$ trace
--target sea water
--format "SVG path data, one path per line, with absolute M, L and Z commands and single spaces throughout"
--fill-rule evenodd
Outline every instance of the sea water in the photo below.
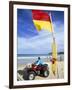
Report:
M 18 55 L 17 58 L 18 61 L 16 62 L 19 64 L 23 64 L 34 63 L 37 59 L 38 61 L 38 57 L 40 57 L 43 62 L 46 62 L 50 60 L 50 56 L 46 55 L 41 55 L 43 56 L 39 55 Z
M 40 57 L 43 62 L 47 62 L 51 60 L 52 56 L 50 55 L 28 55 L 18 54 L 17 57 L 17 64 L 23 64 L 34 63 L 37 59 L 38 61 L 38 57 Z M 64 55 L 58 55 L 58 60 L 61 60 L 59 59 L 64 60 Z

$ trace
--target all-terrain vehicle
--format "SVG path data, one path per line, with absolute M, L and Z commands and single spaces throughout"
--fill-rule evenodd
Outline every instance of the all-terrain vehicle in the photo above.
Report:
M 34 80 L 35 79 L 35 75 L 36 76 L 48 77 L 49 75 L 49 69 L 48 64 L 38 65 L 33 64 L 28 67 L 27 65 L 26 68 L 24 70 L 23 79 L 26 80 Z

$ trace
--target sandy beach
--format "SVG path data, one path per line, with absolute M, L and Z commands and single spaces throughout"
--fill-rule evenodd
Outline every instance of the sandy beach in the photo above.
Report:
M 64 78 L 64 61 L 58 61 L 58 70 L 56 75 L 53 74 L 51 68 L 51 62 L 49 61 L 50 62 L 46 62 L 44 63 L 48 64 L 49 68 L 49 72 L 50 72 L 48 77 L 44 78 L 46 77 L 37 76 L 36 75 L 35 80 L 43 80 L 54 79 L 58 79 L 56 78 L 60 79 Z M 18 64 L 17 69 L 17 80 L 24 80 L 23 77 L 23 71 L 26 66 L 26 64 Z

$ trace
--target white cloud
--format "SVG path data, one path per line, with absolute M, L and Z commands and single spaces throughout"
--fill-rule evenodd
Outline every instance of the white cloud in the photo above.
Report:
M 18 53 L 30 54 L 34 54 L 41 53 L 41 54 L 45 53 L 45 54 L 49 52 L 51 52 L 52 36 L 52 33 L 49 32 L 44 30 L 40 30 L 42 31 L 39 31 L 39 35 L 36 36 L 28 39 L 22 37 L 18 37 Z M 58 28 L 58 30 L 60 32 L 57 32 L 55 32 L 56 41 L 58 46 L 58 51 L 62 50 L 60 51 L 62 51 L 64 47 L 63 48 L 64 42 L 64 32 L 62 31 L 60 31 L 60 28 L 59 30 L 57 25 L 56 27 L 55 25 L 53 26 L 57 29 L 55 30 L 57 31 Z M 62 27 L 63 29 L 63 26 Z

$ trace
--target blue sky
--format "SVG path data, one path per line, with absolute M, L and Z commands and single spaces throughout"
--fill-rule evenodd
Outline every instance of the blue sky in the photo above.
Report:
M 39 32 L 37 31 L 33 23 L 32 18 L 32 11 L 30 10 L 18 9 L 17 12 L 17 38 L 18 38 L 17 42 L 18 40 L 17 44 L 18 54 L 47 54 L 52 51 L 51 44 L 52 46 L 52 33 L 47 31 L 48 30 L 42 30 Z M 53 25 L 56 39 L 57 46 L 58 48 L 58 52 L 64 51 L 64 12 L 62 11 L 46 11 L 44 12 L 49 12 L 47 13 L 51 12 L 52 16 Z

